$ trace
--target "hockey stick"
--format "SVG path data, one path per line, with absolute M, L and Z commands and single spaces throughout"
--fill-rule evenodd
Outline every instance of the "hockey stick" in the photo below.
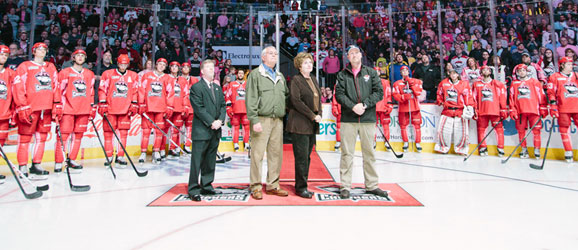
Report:
M 116 179 L 116 175 L 114 171 L 112 166 L 112 162 L 109 159 L 106 153 L 106 151 L 104 147 L 103 143 L 100 137 L 96 126 L 93 120 L 91 120 L 92 125 L 95 131 L 97 137 L 102 149 L 107 162 L 109 163 L 109 167 L 114 178 L 115 179 Z
M 148 170 L 142 171 L 144 172 L 139 172 L 137 168 L 135 166 L 127 151 L 125 147 L 122 143 L 120 138 L 118 136 L 108 118 L 106 114 L 103 114 L 103 117 L 111 129 L 114 135 L 117 140 L 118 144 L 120 145 L 128 159 L 133 169 L 139 177 L 143 177 L 147 175 L 148 174 Z
M 0 146 L 0 151 L 2 155 L 2 158 L 5 160 L 9 167 L 21 191 L 27 200 L 28 199 L 34 199 L 38 198 L 42 196 L 44 191 L 48 190 L 49 188 L 48 184 L 43 186 L 37 186 L 36 188 L 36 192 L 30 193 L 26 193 L 20 181 L 20 177 L 24 180 L 30 185 L 34 186 L 31 182 L 24 174 L 14 167 L 14 165 L 10 162 L 5 153 L 3 150 L 2 146 Z
M 543 120 L 539 119 L 538 120 L 532 127 L 531 127 L 523 138 L 515 148 L 512 152 L 505 160 L 501 160 L 502 165 L 503 164 L 507 162 L 513 155 L 516 151 L 526 139 L 529 135 L 534 127 Z
M 500 118 L 500 119 L 496 125 L 492 126 L 492 127 L 485 136 L 478 144 L 475 149 L 471 152 L 470 152 L 468 156 L 464 158 L 464 162 L 468 160 L 473 153 L 477 150 L 478 150 L 481 145 L 487 138 L 495 129 L 499 124 L 501 124 L 504 119 L 502 118 Z
M 66 170 L 70 189 L 75 192 L 86 192 L 90 190 L 91 189 L 90 185 L 74 185 L 71 180 L 71 177 L 69 169 L 70 169 L 71 161 L 69 157 L 68 152 L 66 151 L 64 146 L 62 137 L 59 123 L 57 120 L 56 131 L 58 136 L 61 144 L 61 150 L 65 153 L 66 159 Z
M 178 148 L 180 148 L 180 146 L 170 138 L 170 136 L 161 129 L 158 126 L 146 113 L 143 113 L 142 116 L 144 117 L 152 123 L 154 127 L 161 131 L 162 134 L 167 137 L 167 138 L 172 144 Z M 164 119 L 167 121 L 168 121 L 168 119 Z
M 401 154 L 397 154 L 393 148 L 393 147 L 389 142 L 389 141 L 385 136 L 382 130 L 377 127 L 377 130 L 380 131 L 381 134 L 384 138 L 385 142 L 387 142 L 390 147 L 391 151 L 395 156 L 395 157 L 399 159 L 399 158 L 403 158 L 404 155 L 402 150 Z M 383 128 L 383 125 L 382 126 Z
M 218 151 L 217 152 L 217 163 L 225 163 L 232 160 L 232 157 L 230 156 L 226 157 Z M 192 140 L 187 137 L 185 133 L 178 128 L 175 124 L 170 121 L 171 120 L 166 119 L 167 122 L 181 133 L 185 138 L 187 140 L 192 143 L 193 143 Z M 152 122 L 152 120 L 149 120 L 151 119 L 147 117 L 148 120 Z M 167 137 L 169 136 L 167 134 L 163 132 Z M 152 123 L 157 127 L 158 130 L 158 126 L 156 126 L 156 124 Z M 179 146 L 176 147 L 180 148 Z
M 550 130 L 546 146 L 544 154 L 544 157 L 540 166 L 532 163 L 529 164 L 530 168 L 538 170 L 542 170 L 544 166 L 547 154 L 550 141 L 553 129 L 554 129 L 554 122 L 556 118 L 554 117 L 553 116 L 552 123 L 551 130 Z

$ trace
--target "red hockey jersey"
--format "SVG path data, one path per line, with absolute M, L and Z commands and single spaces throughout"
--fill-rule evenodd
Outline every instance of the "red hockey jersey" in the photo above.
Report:
M 507 110 L 507 94 L 505 85 L 501 82 L 497 80 L 492 80 L 486 83 L 482 81 L 474 82 L 473 89 L 473 96 L 475 104 L 476 113 L 479 115 L 491 115 L 496 116 L 500 115 L 500 110 Z
M 235 81 L 230 83 L 226 95 L 226 102 L 231 104 L 230 108 L 234 114 L 246 114 L 246 107 L 245 103 L 246 93 L 246 81 L 244 82 Z
M 524 81 L 518 80 L 514 80 L 510 88 L 510 105 L 512 112 L 517 112 L 517 114 L 534 114 L 539 115 L 540 106 L 545 107 L 546 105 L 546 99 L 545 94 L 542 88 L 542 84 L 536 79 L 532 78 L 528 78 L 528 79 Z
M 549 77 L 547 88 L 548 97 L 550 101 L 555 100 L 558 107 L 559 113 L 578 113 L 578 77 L 575 72 L 572 72 L 570 76 L 566 76 L 561 73 L 555 73 Z
M 9 68 L 4 68 L 0 73 L 0 120 L 10 119 L 13 114 L 14 107 L 12 102 L 13 98 L 12 91 L 13 84 L 15 73 L 16 72 Z
M 182 76 L 180 78 L 184 79 L 187 83 L 184 89 L 184 105 L 189 107 L 192 111 L 192 106 L 190 102 L 190 89 L 192 86 L 193 85 L 199 81 L 197 77 L 189 76 L 186 78 Z
M 13 95 L 14 101 L 17 107 L 29 105 L 32 111 L 51 110 L 54 102 L 61 102 L 61 96 L 57 90 L 59 85 L 58 80 L 58 73 L 54 65 L 48 62 L 44 62 L 42 65 L 32 61 L 26 61 L 19 65 L 15 74 L 13 89 Z
M 456 110 L 462 109 L 466 106 L 473 106 L 473 99 L 469 85 L 469 80 L 460 80 L 458 83 L 454 84 L 447 78 L 440 82 L 437 92 L 437 97 L 436 102 L 443 106 L 442 115 L 450 116 L 454 116 Z
M 384 79 L 381 79 L 384 95 L 382 100 L 376 103 L 376 112 L 390 112 L 393 108 L 393 104 L 389 103 L 390 101 L 391 103 L 391 90 L 389 81 Z
M 170 75 L 169 75 L 168 79 L 174 92 L 173 103 L 174 112 L 178 112 L 180 113 L 184 111 L 184 93 L 183 91 L 187 83 L 186 79 L 185 79 L 181 77 L 177 77 Z
M 94 101 L 94 86 L 95 80 L 94 73 L 87 69 L 83 69 L 82 72 L 77 72 L 73 67 L 69 67 L 62 70 L 58 75 L 60 86 L 60 93 L 62 100 L 64 110 L 64 114 L 77 115 L 85 115 L 90 114 L 91 109 L 91 105 Z
M 422 85 L 422 81 L 418 79 L 413 78 L 409 78 L 409 85 L 403 80 L 399 80 L 394 83 L 392 95 L 393 95 L 394 99 L 398 101 L 399 105 L 399 112 L 409 112 L 411 109 L 411 112 L 418 111 L 420 110 L 418 98 L 423 90 Z
M 142 77 L 139 89 L 139 104 L 147 104 L 147 112 L 151 112 L 164 113 L 168 107 L 174 107 L 174 91 L 170 82 L 171 76 L 166 74 L 158 75 L 154 72 L 149 72 Z
M 127 114 L 130 106 L 131 102 L 138 102 L 138 73 L 128 70 L 123 75 L 116 69 L 109 69 L 102 73 L 99 88 L 99 101 L 108 103 L 108 113 L 116 115 L 120 115 Z

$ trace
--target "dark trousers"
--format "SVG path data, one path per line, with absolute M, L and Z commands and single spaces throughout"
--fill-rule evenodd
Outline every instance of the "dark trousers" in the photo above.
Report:
M 302 192 L 307 190 L 307 185 L 310 163 L 310 157 L 313 147 L 316 142 L 316 135 L 314 134 L 307 135 L 299 134 L 292 134 L 292 139 L 293 151 L 295 162 L 295 188 L 297 192 Z
M 326 74 L 326 87 L 328 87 L 332 90 L 333 90 L 336 83 L 336 77 L 337 73 L 333 73 L 335 74 Z
M 216 161 L 216 156 L 220 139 L 216 136 L 214 136 L 208 140 L 194 140 L 192 144 L 190 172 L 188 187 L 188 191 L 189 195 L 199 195 L 201 190 L 206 190 L 208 191 L 213 190 L 212 183 L 214 180 Z M 201 179 L 199 185 L 199 174 Z

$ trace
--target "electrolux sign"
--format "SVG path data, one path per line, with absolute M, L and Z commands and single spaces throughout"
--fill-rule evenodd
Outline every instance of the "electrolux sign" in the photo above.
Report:
M 231 59 L 233 65 L 249 65 L 249 46 L 213 46 L 213 50 L 221 50 L 223 53 L 223 59 Z M 258 46 L 253 46 L 252 53 L 252 65 L 259 65 L 261 62 L 261 48 Z

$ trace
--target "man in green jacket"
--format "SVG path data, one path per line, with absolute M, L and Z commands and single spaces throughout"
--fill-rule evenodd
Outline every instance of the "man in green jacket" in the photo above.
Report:
M 387 193 L 378 188 L 378 176 L 375 167 L 375 160 L 373 144 L 376 122 L 376 103 L 383 99 L 383 91 L 380 78 L 376 71 L 368 67 L 361 64 L 362 55 L 358 47 L 353 45 L 348 48 L 347 55 L 350 64 L 345 67 L 337 76 L 337 83 L 335 89 L 335 97 L 338 103 L 341 104 L 341 134 L 342 150 L 340 168 L 341 191 L 340 195 L 342 199 L 349 199 L 352 179 L 353 158 L 355 150 L 356 140 L 358 134 L 360 139 L 363 157 L 363 167 L 365 179 L 365 185 L 366 193 L 372 194 L 383 197 L 388 197 Z
M 288 196 L 288 192 L 280 188 L 279 181 L 282 164 L 283 138 L 283 117 L 285 116 L 286 104 L 289 92 L 284 77 L 280 72 L 275 70 L 278 57 L 278 53 L 275 47 L 270 46 L 263 49 L 261 54 L 262 64 L 248 75 L 246 87 L 246 104 L 247 116 L 251 124 L 251 147 L 250 156 L 251 160 L 250 171 L 250 176 L 251 194 L 253 198 L 258 200 L 262 199 L 262 188 L 261 177 L 262 161 L 266 150 L 267 153 L 267 186 L 266 193 L 271 195 L 284 196 Z

